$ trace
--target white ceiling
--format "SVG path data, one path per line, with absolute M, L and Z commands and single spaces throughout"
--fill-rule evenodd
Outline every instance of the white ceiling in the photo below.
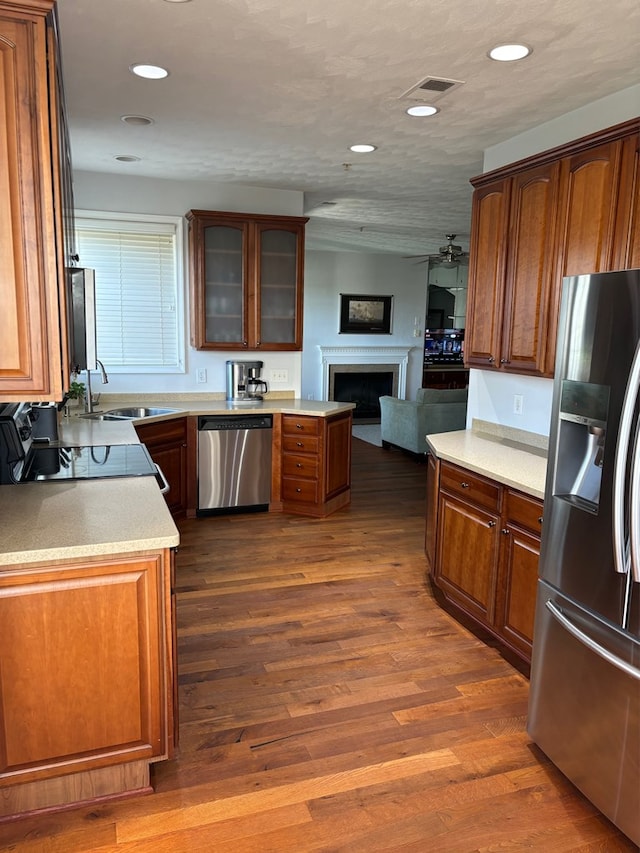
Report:
M 164 0 L 58 0 L 65 84 L 74 169 L 151 177 L 223 182 L 304 192 L 308 245 L 314 248 L 389 251 L 405 254 L 436 251 L 450 232 L 468 249 L 471 191 L 469 179 L 482 171 L 483 149 L 640 81 L 640 3 L 636 0 L 348 0 L 193 0 L 181 3 Z M 402 95 L 428 76 L 465 81 L 435 102 L 442 110 L 432 119 L 411 118 L 403 111 L 413 101 Z M 494 44 L 521 40 L 533 47 L 533 55 L 518 63 L 494 63 L 485 54 Z M 160 64 L 171 70 L 169 78 L 159 81 L 141 80 L 127 70 L 134 61 Z M 146 115 L 156 120 L 150 127 L 132 127 L 119 120 L 125 114 Z M 379 147 L 373 154 L 352 154 L 348 145 L 368 141 Z M 120 154 L 140 156 L 140 162 L 122 164 L 113 158 Z

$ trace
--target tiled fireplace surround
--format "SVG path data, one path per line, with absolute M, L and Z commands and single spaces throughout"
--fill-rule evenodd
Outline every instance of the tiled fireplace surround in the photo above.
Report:
M 366 372 L 391 372 L 393 376 L 393 389 L 392 394 L 402 399 L 406 399 L 406 384 L 409 348 L 403 347 L 362 347 L 351 346 L 333 347 L 319 346 L 322 362 L 322 378 L 323 400 L 334 400 L 334 378 L 336 373 L 345 372 L 361 373 Z

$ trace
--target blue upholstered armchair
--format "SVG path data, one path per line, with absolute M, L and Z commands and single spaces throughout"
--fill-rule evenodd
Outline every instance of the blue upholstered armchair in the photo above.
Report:
M 393 445 L 418 454 L 425 454 L 428 449 L 425 436 L 429 434 L 465 429 L 468 389 L 440 389 L 422 388 L 417 390 L 416 401 L 408 401 L 389 396 L 380 396 L 381 418 L 381 436 L 383 447 Z

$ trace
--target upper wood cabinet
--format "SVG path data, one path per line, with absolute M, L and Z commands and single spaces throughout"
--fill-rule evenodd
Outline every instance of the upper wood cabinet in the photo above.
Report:
M 64 127 L 58 69 L 53 0 L 18 0 L 8 3 L 0 1 L 0 255 L 3 261 L 0 281 L 0 304 L 2 308 L 2 333 L 0 337 L 0 399 L 28 401 L 61 400 L 68 371 L 66 337 L 66 316 L 64 278 L 63 201 L 60 156 Z
M 191 343 L 196 349 L 251 350 L 300 350 L 302 346 L 302 314 L 305 217 L 268 216 L 192 210 L 188 212 L 191 292 Z
M 562 277 L 640 265 L 638 179 L 638 119 L 474 179 L 467 324 L 465 359 L 467 366 L 551 377 L 554 371 L 558 314 Z

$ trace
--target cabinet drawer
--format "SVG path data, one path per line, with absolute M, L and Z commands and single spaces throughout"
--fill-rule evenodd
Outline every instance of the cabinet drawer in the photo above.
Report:
M 501 488 L 498 484 L 472 473 L 465 469 L 443 462 L 441 466 L 440 487 L 444 490 L 461 497 L 476 504 L 495 511 L 499 510 Z
M 320 432 L 321 423 L 319 418 L 304 416 L 299 416 L 284 415 L 282 421 L 283 434 L 292 434 L 310 436 L 318 436 Z
M 283 435 L 282 442 L 282 446 L 284 453 L 292 453 L 297 454 L 301 453 L 318 454 L 319 450 L 319 439 L 316 437 L 311 437 L 304 435 L 297 435 L 293 436 Z
M 283 475 L 291 477 L 301 477 L 314 479 L 318 479 L 318 461 L 316 456 L 307 456 L 288 454 L 283 455 L 282 467 Z
M 529 530 L 533 533 L 539 536 L 541 532 L 543 510 L 543 506 L 542 502 L 532 497 L 527 496 L 518 492 L 506 490 L 506 502 L 505 513 L 507 522 L 515 523 Z
M 313 503 L 317 503 L 319 499 L 319 485 L 317 481 L 313 480 L 293 479 L 294 478 L 283 477 L 282 486 L 282 494 L 284 501 Z

